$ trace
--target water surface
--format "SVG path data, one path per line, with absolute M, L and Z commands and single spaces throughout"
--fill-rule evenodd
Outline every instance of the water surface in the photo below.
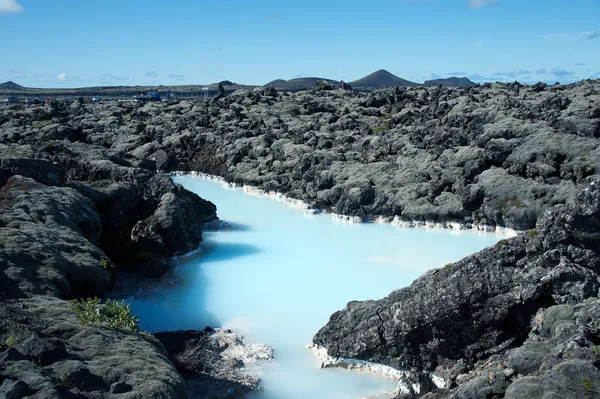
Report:
M 220 183 L 184 176 L 173 180 L 217 205 L 219 218 L 233 225 L 232 231 L 204 232 L 203 254 L 178 266 L 184 278 L 183 284 L 153 296 L 132 301 L 132 308 L 141 318 L 140 326 L 149 331 L 160 331 L 184 329 L 203 329 L 206 325 L 232 328 L 244 335 L 247 341 L 264 343 L 274 347 L 276 360 L 259 368 L 265 391 L 251 396 L 266 399 L 352 399 L 393 390 L 397 382 L 366 373 L 333 369 L 318 370 L 316 358 L 305 347 L 334 311 L 344 308 L 349 300 L 378 299 L 399 288 L 406 286 L 426 271 L 458 260 L 498 241 L 499 237 L 491 233 L 427 229 L 402 229 L 386 224 L 349 224 L 332 220 L 330 215 L 309 215 L 271 199 L 246 195 L 239 189 L 224 189 Z

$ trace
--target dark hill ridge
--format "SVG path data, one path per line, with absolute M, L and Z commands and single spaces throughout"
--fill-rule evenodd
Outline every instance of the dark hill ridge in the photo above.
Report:
M 363 89 L 376 89 L 400 86 L 420 86 L 420 84 L 403 79 L 383 69 L 382 69 L 355 81 L 354 81 L 348 83 L 354 88 Z
M 462 78 L 456 77 L 451 77 L 447 78 L 428 80 L 423 83 L 424 86 L 438 86 L 440 85 L 450 87 L 460 87 L 475 86 L 476 84 L 467 78 L 463 77 Z
M 10 81 L 6 81 L 8 82 L 2 83 L 0 85 L 0 89 L 19 90 L 24 89 L 24 87 L 15 83 L 16 82 Z

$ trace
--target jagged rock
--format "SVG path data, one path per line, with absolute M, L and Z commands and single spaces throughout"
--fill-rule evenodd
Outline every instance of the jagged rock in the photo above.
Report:
M 61 341 L 53 341 L 34 335 L 27 339 L 26 341 L 19 345 L 19 348 L 23 354 L 29 357 L 33 361 L 43 366 L 51 364 L 66 357 L 68 355 L 64 345 Z
M 210 104 L 98 104 L 91 110 L 59 106 L 52 114 L 42 106 L 0 108 L 0 120 L 7 120 L 0 131 L 0 143 L 28 145 L 43 151 L 44 157 L 59 164 L 58 172 L 70 180 L 90 180 L 90 173 L 79 177 L 78 170 L 90 171 L 87 160 L 109 159 L 106 165 L 93 164 L 93 182 L 124 172 L 137 160 L 154 164 L 140 167 L 152 170 L 193 170 L 220 175 L 229 181 L 281 192 L 336 213 L 348 212 L 350 216 L 379 216 L 444 222 L 449 220 L 472 224 L 498 225 L 519 229 L 532 228 L 540 215 L 552 205 L 571 202 L 582 186 L 599 177 L 600 153 L 597 149 L 600 137 L 599 81 L 586 81 L 550 89 L 536 86 L 497 83 L 466 88 L 436 87 L 399 87 L 366 93 L 337 90 L 313 90 L 308 92 L 276 94 L 269 88 L 237 91 Z M 368 205 L 343 201 L 337 210 L 338 199 L 330 187 L 314 186 L 315 179 L 323 171 L 331 172 L 336 184 L 344 185 L 349 180 L 372 180 L 375 199 Z M 32 125 L 56 117 L 57 125 L 80 133 L 79 142 L 53 141 L 50 149 Z M 83 160 L 68 167 L 59 160 L 65 142 L 69 157 Z M 134 225 L 152 213 L 146 212 L 120 236 L 126 239 Z M 108 167 L 112 162 L 125 166 L 122 171 Z M 151 206 L 157 206 L 162 191 Z
M 21 353 L 16 349 L 12 347 L 8 348 L 2 352 L 0 352 L 0 363 L 3 363 L 9 361 L 13 361 L 26 360 L 27 358 L 26 356 Z
M 1 398 L 8 399 L 21 399 L 29 395 L 31 391 L 25 382 L 21 381 L 16 381 L 9 379 L 5 379 L 0 387 L 0 395 L 5 395 Z
M 113 329 L 94 325 L 82 326 L 70 302 L 51 297 L 37 296 L 32 298 L 0 302 L 0 343 L 9 335 L 15 338 L 17 349 L 28 355 L 30 361 L 19 359 L 6 359 L 0 363 L 0 380 L 4 380 L 0 393 L 6 388 L 18 384 L 29 389 L 26 394 L 36 398 L 73 397 L 92 399 L 112 398 L 113 394 L 128 393 L 129 397 L 177 399 L 188 399 L 187 390 L 184 380 L 167 357 L 167 353 L 159 341 L 148 334 L 140 334 L 127 329 Z
M 342 80 L 341 82 L 340 80 L 340 88 L 343 90 L 352 91 L 352 89 L 351 85 L 347 83 Z
M 239 395 L 259 388 L 260 379 L 252 375 L 245 370 L 245 365 L 259 361 L 269 361 L 273 359 L 273 351 L 270 347 L 260 344 L 245 344 L 240 335 L 229 330 L 207 328 L 206 331 L 186 331 L 162 332 L 154 334 L 164 345 L 176 367 L 180 370 L 186 379 L 190 392 L 194 392 L 198 397 L 215 398 L 228 397 L 233 393 Z
M 101 227 L 100 219 L 91 202 L 72 188 L 48 187 L 31 179 L 14 175 L 0 191 L 0 260 L 0 274 L 1 290 L 4 297 L 20 297 L 38 294 L 47 294 L 70 298 L 82 295 L 103 296 L 109 287 L 111 279 L 109 271 L 102 267 L 100 260 L 107 256 L 92 243 L 97 243 Z
M 565 359 L 580 359 L 598 373 L 593 363 L 600 358 L 593 349 L 596 342 L 600 342 L 600 328 L 596 318 L 600 315 L 600 302 L 596 298 L 600 285 L 600 184 L 592 184 L 578 195 L 574 204 L 554 206 L 541 217 L 533 233 L 502 241 L 494 246 L 446 267 L 428 272 L 409 287 L 396 291 L 380 301 L 350 302 L 345 309 L 332 315 L 327 325 L 314 336 L 314 343 L 327 349 L 330 356 L 361 359 L 405 370 L 431 372 L 444 379 L 449 387 L 466 368 L 471 370 L 478 361 L 500 355 L 500 363 L 517 375 L 525 376 L 559 367 Z M 474 398 L 502 395 L 514 378 L 495 371 L 494 381 L 489 381 L 490 371 L 484 369 L 480 375 L 459 386 L 455 393 L 457 397 Z M 531 385 L 524 382 L 513 397 L 534 397 Z M 596 374 L 585 372 L 593 385 L 597 383 Z M 564 391 L 552 391 L 564 398 L 576 396 L 561 396 Z

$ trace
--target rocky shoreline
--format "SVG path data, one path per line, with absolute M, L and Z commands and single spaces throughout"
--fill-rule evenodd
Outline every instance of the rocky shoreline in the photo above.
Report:
M 126 329 L 82 324 L 68 300 L 107 295 L 123 272 L 154 279 L 169 271 L 172 259 L 197 249 L 204 225 L 217 223 L 216 206 L 177 185 L 161 172 L 192 171 L 221 177 L 225 182 L 248 187 L 249 194 L 268 195 L 311 212 L 327 211 L 342 221 L 383 221 L 402 226 L 473 228 L 492 231 L 529 231 L 440 270 L 431 271 L 406 288 L 376 302 L 352 302 L 315 336 L 314 342 L 334 359 L 353 359 L 361 364 L 378 364 L 402 371 L 405 382 L 397 398 L 536 397 L 536 392 L 567 398 L 595 397 L 600 388 L 597 314 L 600 193 L 596 184 L 600 162 L 600 81 L 584 81 L 570 85 L 489 84 L 468 88 L 409 87 L 361 93 L 321 85 L 305 93 L 279 93 L 271 88 L 244 90 L 208 102 L 118 103 L 87 104 L 77 100 L 52 102 L 45 105 L 0 105 L 0 310 L 0 392 L 13 396 L 102 398 L 123 392 L 129 397 L 186 398 L 208 380 L 189 387 L 163 344 L 154 338 Z M 213 359 L 216 365 L 240 364 Z M 241 390 L 257 388 L 251 381 Z
M 326 325 L 314 336 L 314 344 L 331 366 L 345 367 L 353 362 L 374 365 L 370 369 L 386 366 L 401 374 L 397 398 L 480 398 L 496 396 L 511 399 L 553 397 L 562 398 L 597 397 L 600 387 L 600 331 L 598 324 L 600 277 L 600 184 L 592 184 L 578 195 L 574 205 L 561 205 L 551 208 L 539 219 L 535 230 L 511 239 L 499 241 L 496 245 L 446 267 L 428 272 L 408 287 L 401 289 L 378 301 L 350 302 L 344 310 L 335 313 Z M 552 381 L 565 381 L 569 384 L 557 384 Z
M 500 226 L 488 225 L 469 224 L 458 221 L 435 222 L 430 220 L 405 220 L 397 216 L 393 218 L 380 216 L 371 216 L 363 218 L 357 216 L 343 215 L 330 213 L 333 220 L 348 223 L 377 223 L 384 224 L 388 223 L 395 227 L 406 228 L 451 229 L 461 231 L 466 231 L 470 230 L 475 231 L 491 232 L 501 235 L 512 237 L 524 232 Z M 262 188 L 245 185 L 238 185 L 234 183 L 230 183 L 221 177 L 197 172 L 186 172 L 178 171 L 171 174 L 174 176 L 184 176 L 188 175 L 197 178 L 220 183 L 224 188 L 229 189 L 241 188 L 245 194 L 260 197 L 272 199 L 282 203 L 287 206 L 301 210 L 305 213 L 310 214 L 322 214 L 324 211 L 314 206 L 300 200 L 288 197 L 284 194 L 273 191 L 268 191 Z

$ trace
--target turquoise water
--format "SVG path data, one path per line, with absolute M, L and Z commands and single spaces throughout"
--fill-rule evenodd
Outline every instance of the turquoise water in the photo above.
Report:
M 402 229 L 386 224 L 351 224 L 333 221 L 330 215 L 310 215 L 272 199 L 246 195 L 239 189 L 225 189 L 218 183 L 187 176 L 173 178 L 176 182 L 216 204 L 220 219 L 231 224 L 233 229 L 204 233 L 203 254 L 178 266 L 184 278 L 184 284 L 163 291 L 152 297 L 132 300 L 132 308 L 141 318 L 140 326 L 149 331 L 188 329 L 203 329 L 206 325 L 232 328 L 244 335 L 247 341 L 269 344 L 275 351 L 275 360 L 260 367 L 259 372 L 266 390 L 252 395 L 257 398 L 284 399 L 355 399 L 395 389 L 395 381 L 365 373 L 344 370 L 318 369 L 315 356 L 305 348 L 319 328 L 325 324 L 332 313 L 343 308 L 349 300 L 378 299 L 399 288 L 406 286 L 426 271 L 460 259 L 498 241 L 496 234 L 427 229 Z

